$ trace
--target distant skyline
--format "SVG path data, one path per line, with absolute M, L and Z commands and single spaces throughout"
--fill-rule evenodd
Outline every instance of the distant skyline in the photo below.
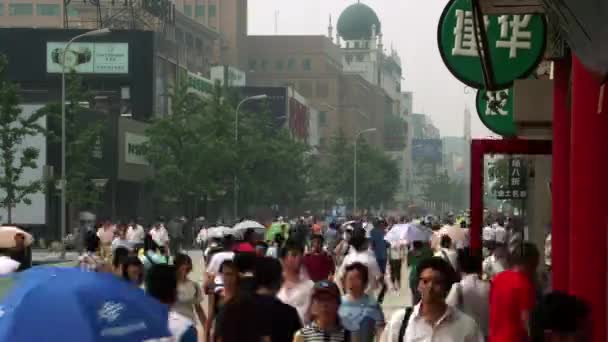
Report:
M 373 8 L 381 21 L 384 46 L 390 50 L 391 46 L 397 51 L 401 58 L 404 80 L 402 84 L 403 91 L 412 91 L 414 103 L 413 113 L 428 114 L 434 123 L 440 130 L 442 136 L 462 136 L 464 132 L 464 110 L 467 105 L 472 113 L 471 129 L 473 137 L 483 137 L 493 134 L 483 126 L 476 114 L 475 103 L 475 89 L 467 88 L 449 73 L 441 59 L 437 45 L 437 25 L 442 11 L 447 1 L 379 0 L 366 0 L 361 2 Z M 304 1 L 286 0 L 249 0 L 249 15 L 248 30 L 250 35 L 275 35 L 275 14 L 278 10 L 276 32 L 280 35 L 326 35 L 330 14 L 334 28 L 342 11 L 358 0 L 308 0 Z

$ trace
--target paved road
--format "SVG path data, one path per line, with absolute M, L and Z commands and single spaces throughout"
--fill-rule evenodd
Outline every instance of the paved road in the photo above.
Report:
M 390 291 L 387 292 L 383 305 L 383 309 L 385 314 L 386 320 L 389 320 L 393 312 L 408 305 L 411 303 L 411 294 L 409 288 L 402 288 L 400 292 Z M 191 280 L 201 283 L 203 279 L 204 270 L 204 266 L 202 262 L 202 252 L 199 250 L 192 250 L 188 252 L 193 261 L 193 271 L 190 276 Z M 407 267 L 404 266 L 402 272 L 402 279 L 405 280 L 404 284 L 407 284 Z M 199 342 L 204 342 L 202 335 L 199 335 Z M 206 310 L 206 299 L 204 307 Z M 199 326 L 199 331 L 203 330 Z

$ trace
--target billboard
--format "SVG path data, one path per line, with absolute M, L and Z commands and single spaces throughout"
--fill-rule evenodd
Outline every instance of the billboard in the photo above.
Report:
M 439 139 L 414 139 L 412 142 L 412 157 L 413 161 L 417 162 L 436 163 L 442 163 L 442 141 Z
M 41 225 L 46 223 L 46 198 L 44 192 L 41 191 L 27 197 L 32 201 L 30 205 L 23 203 L 16 204 L 12 211 L 12 220 L 14 224 L 33 225 Z M 36 147 L 39 151 L 39 155 L 36 161 L 36 167 L 24 169 L 21 180 L 23 185 L 30 182 L 43 179 L 43 171 L 44 167 L 47 163 L 47 144 L 45 135 L 41 133 L 36 135 L 27 137 L 17 150 L 22 150 L 28 147 Z M 28 117 L 43 106 L 39 104 L 25 104 L 21 106 L 23 118 Z M 8 218 L 8 214 L 6 208 L 0 208 L 0 222 L 6 222 Z M 37 124 L 46 129 L 46 116 L 38 119 Z M 0 190 L 0 197 L 4 197 L 4 192 Z M 18 151 L 15 158 L 18 160 L 20 156 Z
M 64 49 L 67 43 L 65 42 L 47 42 L 47 73 L 61 73 L 63 68 L 62 63 L 65 57 L 65 66 L 66 72 L 73 70 L 78 73 L 101 74 L 128 74 L 129 70 L 129 48 L 128 43 L 94 43 L 90 42 L 72 43 L 64 55 Z

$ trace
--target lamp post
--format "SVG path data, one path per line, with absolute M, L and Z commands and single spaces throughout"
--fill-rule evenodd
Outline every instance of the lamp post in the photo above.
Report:
M 354 145 L 354 171 L 353 169 L 354 174 L 353 195 L 353 214 L 355 214 L 357 210 L 357 143 L 359 139 L 360 136 L 365 133 L 373 132 L 377 131 L 377 128 L 370 128 L 361 131 L 356 135 Z
M 238 127 L 240 107 L 246 102 L 250 101 L 263 100 L 269 97 L 265 94 L 261 94 L 259 95 L 251 96 L 246 98 L 239 102 L 236 108 L 235 117 L 235 129 L 234 127 L 235 135 L 234 133 L 235 141 L 235 149 L 238 145 L 238 131 L 239 125 Z M 235 169 L 234 182 L 234 201 L 233 205 L 234 213 L 235 220 L 238 220 L 238 177 Z
M 66 45 L 63 50 L 62 57 L 61 88 L 61 178 L 60 182 L 61 192 L 61 211 L 60 215 L 61 219 L 61 231 L 62 251 L 61 256 L 65 258 L 65 245 L 63 242 L 66 235 L 66 189 L 67 185 L 66 174 L 66 122 L 65 107 L 66 97 L 65 76 L 66 66 L 65 68 L 66 56 L 70 45 L 75 41 L 81 38 L 105 35 L 110 33 L 110 29 L 106 28 L 86 32 L 71 39 Z

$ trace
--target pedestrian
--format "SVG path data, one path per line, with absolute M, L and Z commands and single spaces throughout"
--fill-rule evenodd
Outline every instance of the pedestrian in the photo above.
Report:
M 323 235 L 313 235 L 311 241 L 311 251 L 304 256 L 303 263 L 310 278 L 314 283 L 322 280 L 330 280 L 335 272 L 335 267 L 333 259 L 328 253 L 323 250 Z
M 131 241 L 128 240 L 127 235 L 127 226 L 123 225 L 119 225 L 116 231 L 116 235 L 111 245 L 112 253 L 115 253 L 115 250 L 120 247 L 125 248 L 130 251 L 132 251 L 132 245 Z
M 528 339 L 528 327 L 530 314 L 535 304 L 536 291 L 534 286 L 536 273 L 540 257 L 538 249 L 531 243 L 525 242 L 510 253 L 509 258 L 510 269 L 502 272 L 493 279 L 490 295 L 490 311 L 489 334 L 491 342 L 501 342 L 524 341 Z
M 210 290 L 213 284 L 218 283 L 223 284 L 222 276 L 220 272 L 220 268 L 225 261 L 229 260 L 233 260 L 235 254 L 232 250 L 233 244 L 233 238 L 230 234 L 224 237 L 222 245 L 222 251 L 216 253 L 211 256 L 209 263 L 206 269 L 205 289 L 206 293 L 210 293 Z
M 237 245 L 234 250 L 237 252 L 246 252 L 255 253 L 255 245 L 256 241 L 255 230 L 250 228 L 249 228 L 247 229 L 246 229 L 243 235 L 243 242 L 242 242 L 238 244 Z
M 366 266 L 360 263 L 356 262 L 346 267 L 346 275 L 343 287 L 346 294 L 342 297 L 342 301 L 339 310 L 339 314 L 340 320 L 343 325 L 351 334 L 352 339 L 358 341 L 374 341 L 376 337 L 381 337 L 385 324 L 384 315 L 380 306 L 373 298 L 365 293 L 368 281 L 368 270 Z
M 119 277 L 122 277 L 124 272 L 124 266 L 126 261 L 130 254 L 130 251 L 126 248 L 122 247 L 118 247 L 114 252 L 112 256 L 112 273 Z
M 334 253 L 336 261 L 336 265 L 341 265 L 344 259 L 348 254 L 350 250 L 350 244 L 349 244 L 352 234 L 353 228 L 349 226 L 345 230 L 342 235 L 342 238 L 335 248 Z
M 410 269 L 409 278 L 409 284 L 411 291 L 413 304 L 417 304 L 421 300 L 421 295 L 418 290 L 418 273 L 417 269 L 418 265 L 424 260 L 433 257 L 433 253 L 431 249 L 428 244 L 422 241 L 412 241 L 412 250 L 408 254 L 407 259 L 408 265 Z
M 205 341 L 214 341 L 213 330 L 217 317 L 227 302 L 228 302 L 237 295 L 239 286 L 238 281 L 238 270 L 233 260 L 225 260 L 220 267 L 219 272 L 223 283 L 218 283 L 216 287 L 212 288 L 208 299 L 207 322 L 205 326 Z
M 450 263 L 454 269 L 458 270 L 457 258 L 458 254 L 456 250 L 453 245 L 451 237 L 448 235 L 442 235 L 440 241 L 440 246 L 439 251 L 435 252 L 434 256 L 442 258 Z
M 303 252 L 303 246 L 299 243 L 288 241 L 286 245 L 281 252 L 281 258 L 283 266 L 283 275 L 284 281 L 281 288 L 276 296 L 283 302 L 290 305 L 298 311 L 301 321 L 305 324 L 310 321 L 310 311 L 311 296 L 315 282 L 309 279 L 308 274 L 304 271 L 302 262 Z
M 156 223 L 152 227 L 149 233 L 154 241 L 158 246 L 160 248 L 165 248 L 165 249 L 169 248 L 169 235 L 167 230 L 164 225 L 164 218 L 162 216 L 158 218 Z
M 132 248 L 136 251 L 143 247 L 143 243 L 145 238 L 145 231 L 141 223 L 143 219 L 139 218 L 137 220 L 133 219 L 129 223 L 126 236 L 127 240 L 131 243 Z
M 275 234 L 272 242 L 267 251 L 266 256 L 271 257 L 277 259 L 279 258 L 279 253 L 281 248 L 282 248 L 284 240 L 282 234 L 278 233 L 276 234 Z
M 352 250 L 344 259 L 336 275 L 337 282 L 343 283 L 345 274 L 346 267 L 356 262 L 360 262 L 368 268 L 369 278 L 368 285 L 366 289 L 366 293 L 371 295 L 378 287 L 383 279 L 383 277 L 377 261 L 373 252 L 368 249 L 368 241 L 366 237 L 366 231 L 361 228 L 355 228 L 349 243 L 352 247 Z
M 168 322 L 168 326 L 173 338 L 177 342 L 197 342 L 198 338 L 196 329 L 192 321 L 188 318 L 175 311 L 173 307 L 177 299 L 177 273 L 175 267 L 171 265 L 154 265 L 149 270 L 146 275 L 145 287 L 148 294 L 162 303 L 168 306 L 169 310 Z
M 169 238 L 169 247 L 170 255 L 177 255 L 182 250 L 184 239 L 184 226 L 187 221 L 185 217 L 181 216 L 182 217 L 175 217 L 167 223 L 167 230 Z
M 386 223 L 383 219 L 379 219 L 373 226 L 369 233 L 370 237 L 370 246 L 375 256 L 382 278 L 380 279 L 380 283 L 381 289 L 377 299 L 378 303 L 382 304 L 387 287 L 384 279 L 386 272 L 386 268 L 388 261 L 388 245 L 385 240 L 386 230 Z
M 251 296 L 254 295 L 256 287 L 255 268 L 257 257 L 254 253 L 244 252 L 237 252 L 234 257 L 234 262 L 237 268 L 238 272 L 238 278 L 239 286 L 238 293 L 241 295 L 247 295 Z
M 142 263 L 138 257 L 134 256 L 128 256 L 125 260 L 123 267 L 123 272 L 122 276 L 126 281 L 130 282 L 136 286 L 141 287 L 143 283 L 144 277 L 144 268 Z
M 263 241 L 259 241 L 255 242 L 255 255 L 259 257 L 265 257 L 269 247 L 267 243 Z
M 277 294 L 281 287 L 282 277 L 282 267 L 280 262 L 276 259 L 268 257 L 258 258 L 256 264 L 256 304 L 264 316 L 264 325 L 263 335 L 270 336 L 272 341 L 291 341 L 295 333 L 303 327 L 297 311 L 294 307 L 284 303 L 277 298 Z
M 461 273 L 461 280 L 453 285 L 446 300 L 448 304 L 459 309 L 475 320 L 479 326 L 486 340 L 489 334 L 488 326 L 490 282 L 482 280 L 481 261 L 481 255 L 467 248 L 458 251 L 458 269 Z
M 328 227 L 323 234 L 325 243 L 327 250 L 331 255 L 335 257 L 335 249 L 339 241 L 339 237 L 337 223 L 335 222 L 331 222 Z
M 482 269 L 484 278 L 491 281 L 494 277 L 508 268 L 508 251 L 505 246 L 501 246 L 494 249 L 489 256 L 484 259 L 482 265 Z
M 544 295 L 532 313 L 530 325 L 531 337 L 531 342 L 582 342 L 593 341 L 590 330 L 591 324 L 591 311 L 589 305 L 582 300 L 574 296 L 557 291 Z
M 139 257 L 143 264 L 145 270 L 151 269 L 151 266 L 159 264 L 168 264 L 169 262 L 168 258 L 160 252 L 160 247 L 156 243 L 150 234 L 146 234 L 144 241 L 144 247 L 143 251 Z
M 496 234 L 495 229 L 493 224 L 487 224 L 482 230 L 483 255 L 486 257 L 490 255 L 494 249 L 496 241 Z
M 177 300 L 173 307 L 175 311 L 185 316 L 194 322 L 200 322 L 201 326 L 205 326 L 206 322 L 206 316 L 202 307 L 203 295 L 201 288 L 197 283 L 189 279 L 188 276 L 192 271 L 192 260 L 187 254 L 179 253 L 175 256 L 174 264 L 176 268 L 178 285 L 177 288 Z
M 264 335 L 267 330 L 265 322 L 268 318 L 264 316 L 267 313 L 262 312 L 260 307 L 257 306 L 257 302 L 255 297 L 238 295 L 227 302 L 221 312 L 219 312 L 216 320 L 215 339 L 216 342 L 271 342 L 270 336 Z
M 476 322 L 470 317 L 456 308 L 449 306 L 445 300 L 452 285 L 459 279 L 457 274 L 448 261 L 438 257 L 431 257 L 421 261 L 417 268 L 418 290 L 421 294 L 421 302 L 410 308 L 399 310 L 393 314 L 384 334 L 382 341 L 389 342 L 439 341 L 453 342 L 483 342 L 484 338 Z
M 405 243 L 401 242 L 395 242 L 390 246 L 389 251 L 389 258 L 390 274 L 391 282 L 393 286 L 393 290 L 397 292 L 401 290 L 401 283 L 403 260 L 406 253 L 406 247 Z
M 85 250 L 83 254 L 79 257 L 79 266 L 81 270 L 91 272 L 97 272 L 101 268 L 102 260 L 98 257 L 97 252 L 99 248 L 100 243 L 99 238 L 95 232 L 90 230 L 85 233 Z
M 112 262 L 112 252 L 111 245 L 113 241 L 115 233 L 115 228 L 113 224 L 108 220 L 103 223 L 103 224 L 97 231 L 97 235 L 100 240 L 100 256 L 104 262 Z
M 311 311 L 313 320 L 303 328 L 296 333 L 293 339 L 294 342 L 315 342 L 320 341 L 343 342 L 350 341 L 350 334 L 342 325 L 339 320 L 338 311 L 341 301 L 339 288 L 335 283 L 328 281 L 322 281 L 315 284 L 311 297 Z

